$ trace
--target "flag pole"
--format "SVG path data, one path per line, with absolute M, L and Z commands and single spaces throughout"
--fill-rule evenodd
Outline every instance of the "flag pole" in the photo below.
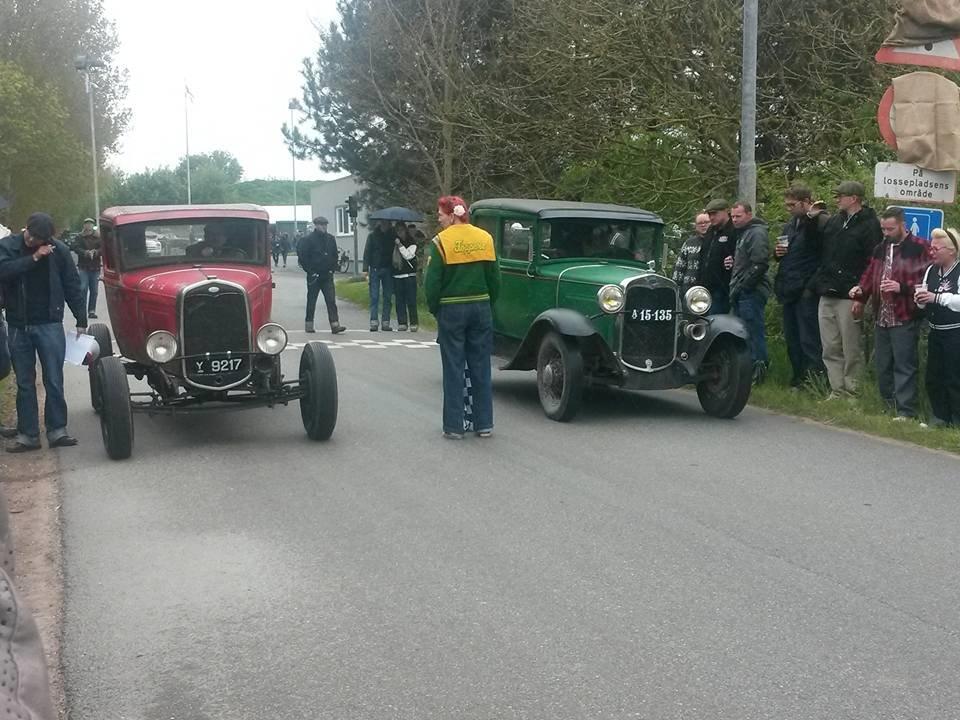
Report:
M 192 98 L 192 94 L 189 89 L 185 80 L 184 89 L 185 125 L 186 166 L 187 196 L 187 205 L 192 204 L 191 174 L 189 140 L 189 102 Z

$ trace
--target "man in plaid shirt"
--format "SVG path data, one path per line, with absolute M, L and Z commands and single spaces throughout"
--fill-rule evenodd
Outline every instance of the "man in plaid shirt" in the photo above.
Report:
M 903 210 L 897 207 L 890 207 L 881 215 L 881 224 L 884 240 L 875 249 L 858 285 L 851 289 L 849 295 L 855 302 L 853 309 L 855 316 L 862 313 L 865 305 L 873 301 L 876 326 L 875 341 L 875 363 L 881 397 L 896 414 L 896 421 L 916 417 L 918 360 L 918 346 L 922 312 L 914 301 L 915 286 L 922 283 L 925 269 L 931 262 L 930 245 L 907 230 Z
M 677 285 L 681 296 L 691 287 L 699 284 L 699 265 L 700 253 L 703 239 L 710 227 L 710 217 L 704 212 L 700 212 L 694 219 L 695 234 L 688 238 L 681 247 L 673 273 L 673 280 Z

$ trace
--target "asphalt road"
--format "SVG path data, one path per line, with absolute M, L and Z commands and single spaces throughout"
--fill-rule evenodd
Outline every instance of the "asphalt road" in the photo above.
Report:
M 750 409 L 734 422 L 707 418 L 691 393 L 595 393 L 576 423 L 549 422 L 540 412 L 532 373 L 495 373 L 495 438 L 453 442 L 440 438 L 440 359 L 429 332 L 388 336 L 424 343 L 374 346 L 362 312 L 344 308 L 345 345 L 334 349 L 340 386 L 340 420 L 332 441 L 318 444 L 305 439 L 297 407 L 185 418 L 136 418 L 136 445 L 130 461 L 111 462 L 104 453 L 81 369 L 68 370 L 71 427 L 82 445 L 60 452 L 66 577 L 65 666 L 71 720 L 326 718 L 544 718 L 731 718 L 960 718 L 960 551 L 960 476 L 957 458 L 880 441 Z M 278 273 L 275 320 L 301 330 L 302 275 Z M 293 372 L 299 351 L 283 356 Z

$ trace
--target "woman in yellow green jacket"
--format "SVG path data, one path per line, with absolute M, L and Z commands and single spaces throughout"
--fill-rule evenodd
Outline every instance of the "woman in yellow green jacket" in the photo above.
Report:
M 438 221 L 443 229 L 430 243 L 427 268 L 424 283 L 428 308 L 437 317 L 443 373 L 443 436 L 450 439 L 462 439 L 464 434 L 464 369 L 469 368 L 472 384 L 474 428 L 480 437 L 491 437 L 493 428 L 491 361 L 493 340 L 492 307 L 500 288 L 499 268 L 492 236 L 484 230 L 470 224 L 467 206 L 463 199 L 455 196 L 446 196 L 438 199 Z

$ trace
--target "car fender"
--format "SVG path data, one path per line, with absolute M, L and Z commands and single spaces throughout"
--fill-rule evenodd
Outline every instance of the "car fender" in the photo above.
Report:
M 554 308 L 543 312 L 533 322 L 520 346 L 510 361 L 500 368 L 504 370 L 531 370 L 536 368 L 537 355 L 541 340 L 551 329 L 562 335 L 580 338 L 585 338 L 599 335 L 598 331 L 587 317 L 577 311 L 565 308 Z
M 741 319 L 731 314 L 719 314 L 705 317 L 708 323 L 706 336 L 700 341 L 686 340 L 683 346 L 688 354 L 688 360 L 691 370 L 697 368 L 712 346 L 720 337 L 732 336 L 749 343 L 749 332 Z

